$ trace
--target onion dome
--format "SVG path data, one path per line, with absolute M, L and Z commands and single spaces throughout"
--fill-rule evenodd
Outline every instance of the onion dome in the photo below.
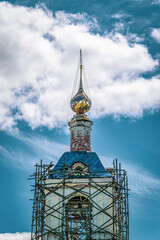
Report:
M 91 101 L 87 95 L 85 93 L 82 87 L 81 89 L 79 89 L 77 93 L 71 100 L 71 106 L 72 110 L 78 114 L 83 114 L 89 111 L 91 107 Z
M 80 82 L 78 91 L 74 97 L 72 98 L 70 103 L 72 110 L 78 114 L 83 114 L 89 111 L 91 107 L 91 101 L 87 95 L 84 91 L 82 81 L 82 53 L 80 49 Z

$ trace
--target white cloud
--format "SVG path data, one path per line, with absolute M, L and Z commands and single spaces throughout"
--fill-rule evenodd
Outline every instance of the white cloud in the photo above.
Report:
M 129 165 L 128 167 L 126 166 L 128 170 L 129 181 L 129 185 L 132 192 L 142 196 L 150 195 L 155 196 L 155 194 L 158 194 L 159 196 L 160 186 L 160 179 L 159 179 L 148 171 L 144 169 L 137 166 Z
M 129 164 L 124 162 L 122 164 L 122 168 L 126 170 L 128 175 L 129 183 L 130 195 L 133 196 L 133 194 L 139 195 L 139 196 L 143 197 L 150 196 L 148 197 L 155 196 L 155 194 L 159 195 L 160 187 L 160 179 L 155 176 L 145 169 L 140 167 L 133 164 Z M 105 167 L 112 167 L 112 162 L 113 162 L 111 158 L 103 157 L 105 156 L 100 156 L 101 160 Z
M 156 0 L 152 2 L 152 4 L 159 5 L 160 5 L 160 0 Z
M 122 12 L 118 12 L 114 14 L 111 16 L 111 17 L 115 19 L 120 19 L 129 17 L 131 16 L 127 14 Z
M 9 151 L 8 153 L 7 149 L 0 145 L 0 153 L 4 156 L 8 156 L 9 155 Z
M 16 135 L 17 139 L 18 139 L 27 145 L 31 150 L 35 152 L 36 155 L 43 158 L 44 157 L 49 161 L 47 162 L 51 161 L 54 163 L 56 163 L 60 157 L 65 151 L 69 151 L 69 146 L 52 140 L 46 137 L 38 136 L 33 136 L 33 133 L 32 136 L 25 134 L 21 134 L 23 133 Z
M 17 233 L 19 232 L 15 233 L 10 233 L 0 234 L 0 240 L 30 240 L 31 236 L 31 233 L 25 233 L 27 232 L 21 233 Z
M 97 117 L 105 116 L 106 113 L 113 114 L 114 116 L 123 114 L 124 116 L 135 117 L 140 117 L 143 115 L 143 111 L 146 109 L 158 108 L 160 103 L 160 79 L 153 78 L 148 81 L 142 78 L 137 79 L 133 79 L 132 81 L 120 82 L 118 81 L 113 84 L 103 86 L 103 91 L 98 87 L 90 91 L 96 91 L 92 94 L 96 96 L 94 100 L 96 105 L 92 112 L 93 117 Z
M 141 73 L 153 70 L 159 63 L 150 56 L 146 47 L 137 43 L 130 42 L 128 36 L 124 36 L 119 33 L 109 33 L 102 36 L 93 32 L 94 27 L 98 27 L 95 19 L 88 19 L 87 14 L 69 14 L 62 12 L 57 12 L 54 17 L 51 12 L 38 8 L 28 8 L 21 6 L 14 6 L 5 2 L 0 2 L 0 64 L 1 68 L 0 81 L 1 86 L 0 95 L 0 109 L 1 113 L 0 124 L 1 129 L 9 129 L 16 125 L 17 121 L 25 120 L 33 128 L 44 126 L 51 128 L 65 124 L 73 114 L 70 109 L 69 103 L 76 69 L 77 68 L 78 52 L 81 47 L 84 51 L 84 58 L 93 105 L 90 113 L 92 117 L 101 117 L 107 114 L 120 115 L 124 115 L 128 117 L 141 117 L 144 110 L 152 110 L 160 106 L 160 97 L 159 93 L 160 85 L 160 80 L 156 77 L 148 80 L 138 77 Z
M 11 148 L 4 148 L 6 147 L 0 145 L 0 154 L 4 157 L 2 158 L 1 156 L 1 161 L 6 161 L 10 164 L 16 168 L 23 169 L 23 170 L 31 172 L 31 171 L 35 171 L 34 166 L 35 164 L 40 162 L 41 158 L 46 164 L 51 162 L 54 164 L 58 161 L 60 157 L 65 151 L 69 151 L 69 146 L 60 143 L 49 139 L 47 137 L 37 136 L 26 134 L 20 133 L 20 132 L 16 134 L 13 135 L 25 146 L 17 149 Z
M 160 28 L 156 29 L 157 28 L 154 28 L 151 33 L 151 35 L 156 41 L 160 43 Z

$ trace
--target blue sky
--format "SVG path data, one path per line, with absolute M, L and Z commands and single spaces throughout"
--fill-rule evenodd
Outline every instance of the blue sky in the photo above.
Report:
M 29 235 L 31 222 L 32 204 L 29 200 L 32 196 L 27 178 L 34 170 L 34 164 L 41 159 L 48 163 L 52 160 L 55 164 L 63 152 L 69 150 L 70 138 L 67 123 L 73 115 L 69 105 L 79 57 L 79 49 L 83 48 L 83 59 L 92 101 L 92 108 L 89 113 L 89 117 L 93 120 L 94 124 L 92 130 L 92 151 L 96 151 L 105 166 L 112 166 L 113 159 L 117 158 L 128 172 L 130 192 L 130 240 L 142 240 L 159 239 L 160 231 L 159 227 L 160 217 L 160 173 L 160 67 L 160 0 L 150 0 L 94 1 L 78 1 L 64 0 L 54 1 L 31 1 L 18 1 L 0 2 L 0 137 L 0 173 L 1 189 L 0 240 L 29 240 Z

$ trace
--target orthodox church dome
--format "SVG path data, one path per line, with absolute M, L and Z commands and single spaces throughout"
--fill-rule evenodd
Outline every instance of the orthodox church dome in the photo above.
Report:
M 89 111 L 91 107 L 91 101 L 84 91 L 83 88 L 80 88 L 76 94 L 71 100 L 71 104 L 70 102 L 72 110 L 78 114 L 83 114 Z

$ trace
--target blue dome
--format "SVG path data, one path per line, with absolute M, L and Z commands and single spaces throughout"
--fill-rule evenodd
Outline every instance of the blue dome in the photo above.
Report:
M 100 160 L 98 156 L 95 152 L 79 151 L 72 151 L 68 152 L 65 152 L 61 157 L 53 169 L 53 173 L 50 174 L 49 178 L 63 178 L 64 176 L 68 178 L 75 177 L 77 176 L 69 175 L 67 171 L 67 170 L 71 168 L 73 164 L 77 163 L 81 163 L 88 167 L 90 176 L 93 177 L 111 177 L 111 174 L 106 171 Z M 88 175 L 89 174 L 85 175 L 80 176 L 82 177 L 87 177 Z

